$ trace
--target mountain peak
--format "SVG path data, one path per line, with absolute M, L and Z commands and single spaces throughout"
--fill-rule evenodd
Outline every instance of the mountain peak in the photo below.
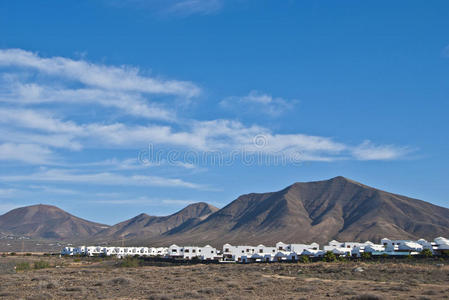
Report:
M 74 216 L 55 206 L 40 204 L 28 206 L 14 209 L 0 216 L 0 228 L 5 231 L 20 235 L 24 235 L 32 237 L 57 239 L 61 239 L 79 237 L 87 237 L 103 229 L 106 225 L 91 222 Z

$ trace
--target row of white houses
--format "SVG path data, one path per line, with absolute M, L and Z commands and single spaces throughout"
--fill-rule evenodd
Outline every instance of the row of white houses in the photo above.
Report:
M 364 252 L 369 253 L 373 256 L 380 255 L 396 256 L 407 255 L 416 255 L 421 253 L 425 249 L 429 249 L 433 254 L 438 255 L 444 252 L 449 252 L 449 239 L 440 237 L 431 242 L 421 239 L 416 241 L 408 240 L 398 240 L 382 239 L 380 244 L 375 244 L 369 241 L 363 243 L 357 242 L 339 242 L 334 240 L 323 246 L 322 250 L 318 243 L 304 244 L 286 244 L 282 242 L 278 242 L 275 246 L 266 246 L 262 245 L 254 246 L 245 245 L 234 246 L 226 243 L 221 251 L 208 245 L 203 247 L 191 246 L 181 246 L 173 245 L 169 247 L 108 247 L 96 246 L 66 247 L 62 249 L 61 255 L 106 256 L 116 256 L 120 258 L 127 256 L 157 257 L 186 260 L 190 260 L 194 259 L 205 260 L 244 262 L 263 262 L 286 261 L 297 261 L 301 256 L 316 257 L 323 257 L 327 252 L 331 252 L 338 256 L 351 257 L 360 257 Z

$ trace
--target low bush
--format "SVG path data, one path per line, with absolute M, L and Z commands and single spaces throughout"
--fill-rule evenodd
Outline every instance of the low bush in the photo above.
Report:
M 423 249 L 420 254 L 422 256 L 428 258 L 433 256 L 433 254 L 431 250 L 429 249 Z
M 141 260 L 135 257 L 126 257 L 120 262 L 119 266 L 122 267 L 139 267 L 141 264 Z
M 337 257 L 336 256 L 333 252 L 329 251 L 323 256 L 323 260 L 327 262 L 333 262 L 337 261 Z
M 11 256 L 15 256 L 17 254 L 15 252 L 11 252 L 10 255 Z
M 362 254 L 361 252 L 361 258 L 364 260 L 368 260 L 372 258 L 372 257 L 371 253 L 367 252 L 363 252 Z
M 38 261 L 34 263 L 34 269 L 42 269 L 49 268 L 51 267 L 49 262 L 45 261 Z
M 16 267 L 16 271 L 23 271 L 30 270 L 31 268 L 29 263 L 27 262 L 22 262 L 18 263 L 15 267 Z
M 309 256 L 305 255 L 301 255 L 299 258 L 299 261 L 302 263 L 309 263 L 310 261 Z

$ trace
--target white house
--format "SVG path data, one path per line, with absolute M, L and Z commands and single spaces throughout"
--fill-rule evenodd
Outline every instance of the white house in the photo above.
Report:
M 319 250 L 319 244 L 315 243 L 307 244 L 286 244 L 282 242 L 278 242 L 276 245 L 276 250 L 278 251 L 289 252 L 293 252 L 297 254 L 298 255 L 302 255 L 302 254 L 306 249 L 311 250 Z
M 242 256 L 246 256 L 247 257 L 255 253 L 256 247 L 250 246 L 233 246 L 230 244 L 227 244 L 223 245 L 223 260 L 241 261 Z
M 183 258 L 184 256 L 184 248 L 173 244 L 168 249 L 168 256 L 172 258 Z
M 447 239 L 443 237 L 439 237 L 434 240 L 434 241 L 438 250 L 449 250 L 449 239 Z
M 417 254 L 417 253 L 422 251 L 423 250 L 423 246 L 417 242 L 409 240 L 392 240 L 385 238 L 381 239 L 381 244 L 385 246 L 385 251 L 390 253 L 397 252 L 407 252 L 410 254 Z
M 206 245 L 206 246 L 199 248 L 200 253 L 199 258 L 203 260 L 215 260 L 223 258 L 221 257 L 223 256 L 219 254 L 217 249 L 209 245 Z
M 186 259 L 191 259 L 198 258 L 201 252 L 201 251 L 200 247 L 192 246 L 184 246 L 183 248 L 182 246 L 183 258 Z M 173 256 L 175 255 L 170 254 Z
M 323 248 L 325 252 L 329 251 L 337 255 L 348 256 L 355 255 L 359 256 L 362 251 L 363 253 L 363 251 L 365 247 L 374 245 L 372 242 L 368 241 L 364 243 L 356 242 L 341 242 L 334 240 L 330 242 L 329 243 L 329 244 L 324 246 Z

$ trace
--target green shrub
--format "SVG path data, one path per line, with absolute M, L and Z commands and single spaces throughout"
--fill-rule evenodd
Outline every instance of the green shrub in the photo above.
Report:
M 15 252 L 11 252 L 10 254 L 11 256 L 15 256 L 17 254 Z
M 338 255 L 337 260 L 341 262 L 345 262 L 349 261 L 349 258 L 345 256 L 339 256 Z
M 141 263 L 141 262 L 138 258 L 134 257 L 126 257 L 120 262 L 119 266 L 122 267 L 139 267 Z
M 309 263 L 310 261 L 309 257 L 306 255 L 302 255 L 299 257 L 299 261 L 302 263 Z
M 32 256 L 32 254 L 30 253 L 26 253 L 25 256 Z
M 333 262 L 337 261 L 337 257 L 336 256 L 333 252 L 329 251 L 327 251 L 325 255 L 323 257 L 324 261 L 329 262 Z
M 81 259 L 80 258 L 76 258 L 75 257 L 74 262 L 81 262 Z
M 423 249 L 420 254 L 421 254 L 421 256 L 428 258 L 433 256 L 433 254 L 431 250 L 429 249 Z
M 38 261 L 34 263 L 34 269 L 41 269 L 50 268 L 50 266 L 49 262 L 45 261 Z
M 365 252 L 361 253 L 361 258 L 364 260 L 368 260 L 372 258 L 372 256 L 370 252 Z
M 16 265 L 16 271 L 23 271 L 30 270 L 31 268 L 29 263 L 27 262 L 21 262 Z

